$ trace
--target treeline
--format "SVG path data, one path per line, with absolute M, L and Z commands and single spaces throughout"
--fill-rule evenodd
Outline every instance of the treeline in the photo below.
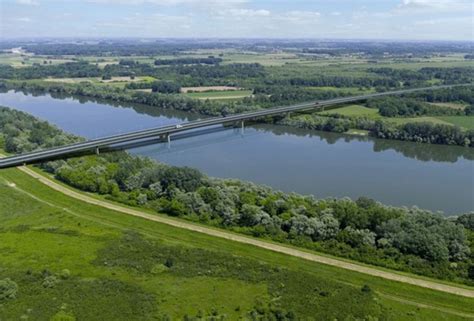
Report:
M 400 125 L 384 120 L 375 120 L 364 117 L 345 117 L 341 115 L 336 115 L 322 116 L 321 115 L 306 115 L 287 117 L 277 121 L 278 124 L 312 130 L 317 130 L 342 133 L 352 129 L 367 130 L 371 136 L 380 138 L 434 144 L 455 145 L 469 147 L 474 147 L 474 130 L 463 130 L 458 127 L 449 125 L 428 123 L 429 122 L 416 122 Z
M 380 115 L 387 117 L 405 117 L 428 116 L 453 115 L 464 115 L 466 114 L 465 110 L 433 105 L 413 99 L 387 96 L 387 97 L 372 98 L 367 101 L 367 106 L 371 108 L 375 108 L 379 110 Z M 467 111 L 469 115 L 469 108 Z
M 165 93 L 169 94 L 176 93 L 180 93 L 181 89 L 181 85 L 178 84 L 173 82 L 165 81 L 148 81 L 144 82 L 134 82 L 128 83 L 125 87 L 125 88 L 134 90 L 141 89 L 150 89 L 153 91 L 151 92 L 160 93 Z
M 279 192 L 266 187 L 235 180 L 212 179 L 193 169 L 175 167 L 157 163 L 148 159 L 135 157 L 122 152 L 50 162 L 42 165 L 44 169 L 52 173 L 60 180 L 85 191 L 104 194 L 107 198 L 134 206 L 142 206 L 163 213 L 259 237 L 263 237 L 365 262 L 440 278 L 474 284 L 474 268 L 470 247 L 472 243 L 465 228 L 471 228 L 473 214 L 461 216 L 456 222 L 424 210 L 388 207 L 367 198 L 360 198 L 356 202 L 346 198 L 317 200 L 312 197 Z M 0 128 L 1 133 L 8 140 L 11 133 L 4 127 L 12 118 L 20 120 L 15 124 L 18 131 L 27 132 L 41 123 L 32 116 L 3 108 L 1 117 L 7 119 Z
M 7 152 L 14 153 L 22 153 L 32 151 L 38 149 L 64 145 L 72 143 L 80 140 L 79 138 L 68 134 L 46 122 L 40 121 L 22 112 L 5 108 L 0 106 L 0 135 L 3 136 L 3 147 Z
M 440 89 L 423 91 L 406 94 L 404 96 L 428 102 L 463 102 L 467 104 L 474 104 L 474 86 L 460 86 L 449 88 L 444 88 Z
M 46 93 L 83 96 L 100 99 L 106 99 L 122 103 L 132 103 L 143 104 L 155 107 L 204 114 L 202 115 L 220 116 L 224 113 L 230 114 L 256 110 L 260 107 L 256 106 L 250 106 L 237 102 L 224 102 L 206 101 L 194 99 L 179 95 L 173 95 L 126 90 L 109 86 L 95 86 L 89 83 L 75 84 L 62 84 L 42 81 L 34 82 L 8 81 L 6 82 L 0 82 L 0 88 L 7 89 L 23 90 L 29 92 L 42 92 Z
M 222 58 L 218 58 L 211 56 L 210 56 L 206 58 L 195 58 L 191 57 L 187 58 L 163 59 L 159 59 L 155 60 L 154 64 L 158 66 L 167 65 L 189 65 L 194 64 L 215 65 L 220 63 L 223 61 Z
M 371 68 L 367 71 L 375 74 L 389 78 L 396 82 L 403 82 L 405 86 L 414 86 L 423 84 L 423 82 L 435 79 L 441 80 L 445 84 L 455 84 L 468 83 L 473 81 L 474 67 L 454 67 L 450 68 L 430 67 L 422 68 L 418 70 L 402 69 L 395 69 L 386 67 L 384 68 Z
M 400 87 L 400 83 L 395 80 L 389 78 L 363 77 L 353 77 L 330 75 L 316 75 L 318 76 L 304 77 L 289 77 L 267 78 L 263 80 L 263 84 L 270 86 L 299 86 L 324 87 L 328 86 L 340 88 L 345 87 L 364 87 L 368 88 L 373 87 L 379 87 L 385 89 Z
M 226 45 L 215 42 L 209 47 L 198 42 L 184 41 L 158 41 L 144 43 L 139 41 L 131 40 L 123 40 L 119 41 L 102 41 L 96 44 L 84 43 L 44 43 L 22 44 L 23 48 L 38 55 L 56 55 L 99 56 L 147 56 L 163 54 L 166 55 L 172 55 L 177 54 L 182 51 L 188 51 L 203 48 L 223 48 Z
M 7 79 L 39 79 L 49 77 L 60 78 L 73 77 L 71 78 L 88 77 L 98 77 L 107 74 L 97 66 L 86 62 L 68 62 L 68 63 L 53 65 L 34 65 L 29 67 L 19 68 L 14 68 L 8 65 L 0 64 L 0 78 Z
M 416 122 L 403 124 L 398 126 L 381 120 L 375 122 L 375 125 L 371 132 L 374 136 L 379 138 L 400 140 L 424 143 L 436 144 L 455 145 L 470 147 L 474 147 L 474 130 L 470 130 L 462 131 L 459 127 L 455 126 L 440 124 L 436 124 L 425 122 Z
M 317 90 L 312 88 L 298 87 L 274 86 L 258 86 L 254 88 L 252 97 L 245 97 L 242 101 L 243 104 L 250 105 L 256 105 L 264 108 L 273 107 L 279 105 L 288 105 L 301 102 L 316 100 L 325 100 L 339 97 L 352 96 L 354 92 L 348 91 Z
M 21 46 L 28 51 L 40 55 L 78 55 L 101 56 L 126 56 L 168 54 L 166 55 L 182 54 L 187 51 L 202 49 L 224 49 L 233 48 L 240 51 L 272 52 L 276 49 L 287 51 L 295 52 L 322 54 L 329 54 L 337 56 L 352 54 L 365 56 L 382 57 L 388 55 L 402 57 L 425 57 L 434 53 L 450 54 L 455 53 L 467 53 L 472 52 L 473 48 L 472 44 L 464 42 L 436 43 L 430 42 L 405 42 L 355 41 L 345 41 L 279 40 L 237 40 L 219 41 L 211 40 L 207 41 L 187 40 L 158 40 L 151 42 L 144 42 L 133 40 L 101 41 L 97 43 L 54 43 L 38 41 L 33 42 L 27 41 L 7 41 L 0 43 L 0 48 L 7 49 Z
M 261 64 L 255 63 L 246 64 L 242 63 L 232 63 L 234 64 L 209 66 L 205 65 L 199 65 L 187 66 L 181 65 L 173 66 L 168 69 L 168 72 L 173 74 L 186 76 L 185 77 L 189 83 L 185 86 L 193 86 L 218 84 L 234 84 L 239 83 L 242 79 L 253 78 L 261 78 L 266 76 L 267 72 Z

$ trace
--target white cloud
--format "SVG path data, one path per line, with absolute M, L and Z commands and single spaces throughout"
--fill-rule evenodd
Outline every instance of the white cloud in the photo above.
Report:
M 267 10 L 262 9 L 256 10 L 251 9 L 235 8 L 231 8 L 227 9 L 224 9 L 218 10 L 214 12 L 213 16 L 219 19 L 236 19 L 240 20 L 245 19 L 256 17 L 267 17 L 271 15 L 271 12 Z
M 27 23 L 31 22 L 31 19 L 28 17 L 22 17 L 14 19 L 19 22 L 22 22 Z
M 300 11 L 294 10 L 296 11 L 290 11 L 282 16 L 287 17 L 293 19 L 317 19 L 322 15 L 318 12 L 314 11 Z
M 247 3 L 249 0 L 228 0 L 224 1 L 216 0 L 87 0 L 87 2 L 95 3 L 116 4 L 130 5 L 149 4 L 153 4 L 163 6 L 190 5 L 199 5 L 208 6 L 212 5 L 220 7 L 224 7 L 237 5 Z
M 40 4 L 39 3 L 37 0 L 16 0 L 16 3 L 23 5 L 32 5 L 36 6 Z
M 244 9 L 233 8 L 231 9 L 221 10 L 216 13 L 220 16 L 245 17 L 255 17 L 270 16 L 271 12 L 267 10 L 261 9 L 260 10 Z
M 470 0 L 402 0 L 400 4 L 398 5 L 398 9 L 431 10 L 467 10 L 472 9 L 472 4 Z

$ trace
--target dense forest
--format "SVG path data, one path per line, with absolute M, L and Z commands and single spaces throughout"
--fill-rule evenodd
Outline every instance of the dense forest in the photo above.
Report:
M 450 219 L 416 208 L 409 209 L 386 206 L 364 197 L 354 201 L 350 199 L 321 199 L 295 194 L 287 194 L 262 186 L 237 180 L 229 180 L 209 178 L 195 169 L 169 166 L 122 152 L 50 162 L 40 166 L 53 174 L 60 180 L 82 190 L 106 195 L 109 199 L 130 205 L 146 207 L 157 212 L 235 231 L 324 252 L 372 264 L 449 280 L 474 284 L 474 273 L 473 254 L 474 246 L 473 213 Z M 0 129 L 6 151 L 16 153 L 53 145 L 59 145 L 80 139 L 64 133 L 52 126 L 22 112 L 0 108 Z M 32 132 L 37 128 L 41 130 L 41 135 Z
M 163 65 L 178 65 L 197 64 L 214 65 L 219 63 L 223 61 L 222 58 L 218 58 L 211 56 L 210 56 L 206 58 L 191 58 L 193 57 L 187 58 L 165 59 L 159 59 L 155 60 L 154 64 L 158 66 Z

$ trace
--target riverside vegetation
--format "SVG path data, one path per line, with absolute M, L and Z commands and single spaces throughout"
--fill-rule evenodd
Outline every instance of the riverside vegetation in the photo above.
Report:
M 122 214 L 72 198 L 51 189 L 34 178 L 15 168 L 0 171 L 0 216 L 2 223 L 0 230 L 0 318 L 8 320 L 24 319 L 65 321 L 82 320 L 181 320 L 185 321 L 250 320 L 338 320 L 391 321 L 414 318 L 422 320 L 457 321 L 472 319 L 472 299 L 390 281 L 277 253 L 263 249 Z
M 81 190 L 105 195 L 106 198 L 133 206 L 139 206 L 170 215 L 255 236 L 274 240 L 368 263 L 466 284 L 474 284 L 473 243 L 474 236 L 473 227 L 474 214 L 465 214 L 455 218 L 446 218 L 428 211 L 415 208 L 410 209 L 385 206 L 370 199 L 362 198 L 355 201 L 348 199 L 327 199 L 317 200 L 312 197 L 279 192 L 266 187 L 240 181 L 209 178 L 198 171 L 190 168 L 179 168 L 157 163 L 148 159 L 135 157 L 123 152 L 49 162 L 40 166 L 60 180 Z M 67 134 L 52 126 L 22 112 L 1 108 L 0 127 L 6 152 L 17 153 L 74 141 L 80 139 Z

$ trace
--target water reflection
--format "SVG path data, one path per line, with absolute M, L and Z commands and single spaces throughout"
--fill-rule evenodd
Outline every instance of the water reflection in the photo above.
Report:
M 474 160 L 474 149 L 465 147 L 428 144 L 391 140 L 379 139 L 371 137 L 354 135 L 350 135 L 301 129 L 284 126 L 279 126 L 260 124 L 253 127 L 270 132 L 276 135 L 285 135 L 289 134 L 301 137 L 308 137 L 317 138 L 331 145 L 340 142 L 368 142 L 373 143 L 373 152 L 382 152 L 391 150 L 401 154 L 406 157 L 426 162 L 429 161 L 454 163 L 460 159 Z

